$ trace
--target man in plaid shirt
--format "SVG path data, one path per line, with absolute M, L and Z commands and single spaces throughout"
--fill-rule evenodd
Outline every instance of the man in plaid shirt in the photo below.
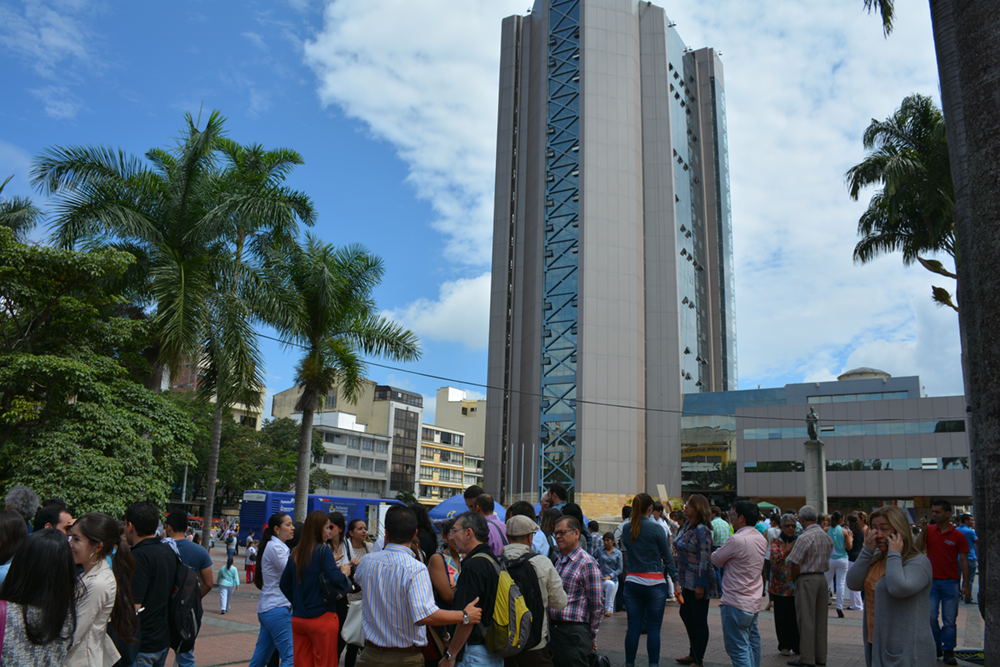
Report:
M 603 615 L 603 592 L 601 572 L 594 558 L 580 546 L 581 527 L 578 521 L 570 516 L 564 516 L 556 524 L 554 534 L 556 543 L 561 553 L 555 565 L 567 597 L 567 604 L 561 611 L 548 607 L 550 623 L 550 646 L 560 665 L 588 667 L 591 653 L 596 652 L 596 637 Z

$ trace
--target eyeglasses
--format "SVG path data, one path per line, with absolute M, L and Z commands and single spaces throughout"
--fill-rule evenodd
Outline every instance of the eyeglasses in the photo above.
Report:
M 571 530 L 567 529 L 568 530 L 556 531 L 552 534 L 557 537 L 566 535 L 573 532 L 577 532 L 575 530 Z

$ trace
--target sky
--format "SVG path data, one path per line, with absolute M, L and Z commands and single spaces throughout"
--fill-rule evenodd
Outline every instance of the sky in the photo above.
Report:
M 310 194 L 319 216 L 312 233 L 333 244 L 360 243 L 385 260 L 386 275 L 375 296 L 382 311 L 418 333 L 424 353 L 419 363 L 368 368 L 371 379 L 425 395 L 425 421 L 433 421 L 435 389 L 450 384 L 485 398 L 497 95 L 501 19 L 528 10 L 529 0 L 290 0 L 267 2 L 108 3 L 83 0 L 0 0 L 0 53 L 5 97 L 0 109 L 0 179 L 14 175 L 3 194 L 32 196 L 44 209 L 46 201 L 29 183 L 32 160 L 48 146 L 107 144 L 137 155 L 174 145 L 187 113 L 205 118 L 212 109 L 223 112 L 229 137 L 241 142 L 296 149 L 304 159 L 287 184 Z M 852 262 L 858 220 L 872 192 L 853 202 L 844 184 L 844 172 L 864 158 L 862 134 L 873 118 L 884 119 L 912 92 L 931 96 L 941 104 L 927 3 L 898 3 L 895 31 L 884 39 L 879 18 L 865 13 L 862 0 L 814 2 L 719 0 L 712 2 L 667 2 L 663 5 L 688 47 L 710 46 L 721 52 L 726 92 L 735 256 L 739 389 L 831 380 L 847 369 L 868 365 L 898 376 L 919 375 L 928 396 L 962 393 L 957 314 L 931 303 L 931 285 L 955 286 L 891 254 L 862 267 Z M 264 338 L 268 417 L 271 395 L 292 386 L 297 352 Z

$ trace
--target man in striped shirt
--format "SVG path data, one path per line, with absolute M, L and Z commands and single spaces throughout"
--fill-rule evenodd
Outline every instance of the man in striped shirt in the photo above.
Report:
M 355 579 L 363 593 L 362 608 L 365 645 L 357 666 L 396 665 L 408 667 L 422 667 L 424 663 L 422 651 L 427 642 L 426 625 L 439 626 L 457 624 L 458 628 L 479 623 L 482 612 L 477 606 L 478 597 L 459 611 L 442 610 L 435 605 L 428 569 L 415 558 L 409 546 L 417 534 L 417 516 L 408 508 L 398 505 L 389 509 L 385 518 L 385 549 L 364 557 L 356 568 Z
M 581 525 L 573 516 L 563 516 L 556 524 L 554 534 L 557 545 L 561 553 L 556 564 L 567 598 L 567 606 L 560 610 L 549 608 L 550 645 L 559 665 L 569 667 L 588 667 L 591 653 L 596 651 L 596 637 L 603 615 L 603 589 L 600 569 L 593 557 L 580 546 Z

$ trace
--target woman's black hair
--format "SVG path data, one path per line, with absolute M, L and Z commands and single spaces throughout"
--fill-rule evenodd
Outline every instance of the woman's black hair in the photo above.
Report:
M 276 512 L 270 518 L 268 524 L 264 530 L 259 547 L 257 552 L 256 561 L 258 565 L 262 563 L 264 551 L 269 542 L 274 535 L 276 530 L 289 515 L 282 512 Z M 255 586 L 262 591 L 263 583 L 262 566 L 255 567 L 254 582 Z
M 14 556 L 5 580 L 0 590 L 0 599 L 21 605 L 26 634 L 30 642 L 37 645 L 44 645 L 58 640 L 71 641 L 76 627 L 76 603 L 79 591 L 76 567 L 69 544 L 64 533 L 51 527 L 32 533 Z M 36 608 L 35 623 L 28 621 L 28 606 Z M 66 637 L 62 634 L 67 618 L 72 620 Z
M 21 514 L 15 510 L 0 510 L 0 565 L 9 562 L 28 536 L 26 524 Z
M 430 519 L 428 510 L 426 506 L 418 502 L 414 502 L 409 505 L 409 507 L 416 515 L 418 531 L 422 529 L 430 532 L 431 535 L 435 535 L 436 531 Z
M 103 558 L 113 553 L 112 571 L 116 582 L 116 592 L 114 604 L 110 618 L 110 625 L 126 644 L 135 644 L 134 636 L 138 628 L 138 620 L 133 602 L 131 582 L 137 565 L 131 554 L 126 540 L 121 539 L 119 525 L 111 516 L 101 513 L 87 513 L 74 522 L 73 529 L 78 530 L 92 545 L 100 543 L 104 545 L 98 555 Z
M 234 561 L 235 560 L 231 557 L 229 557 L 228 559 L 227 557 L 227 562 L 226 567 L 233 567 Z
M 340 533 L 339 538 L 339 543 L 343 543 L 347 538 L 345 526 L 345 517 L 341 512 L 337 511 L 328 513 L 328 518 L 331 523 L 339 528 Z

